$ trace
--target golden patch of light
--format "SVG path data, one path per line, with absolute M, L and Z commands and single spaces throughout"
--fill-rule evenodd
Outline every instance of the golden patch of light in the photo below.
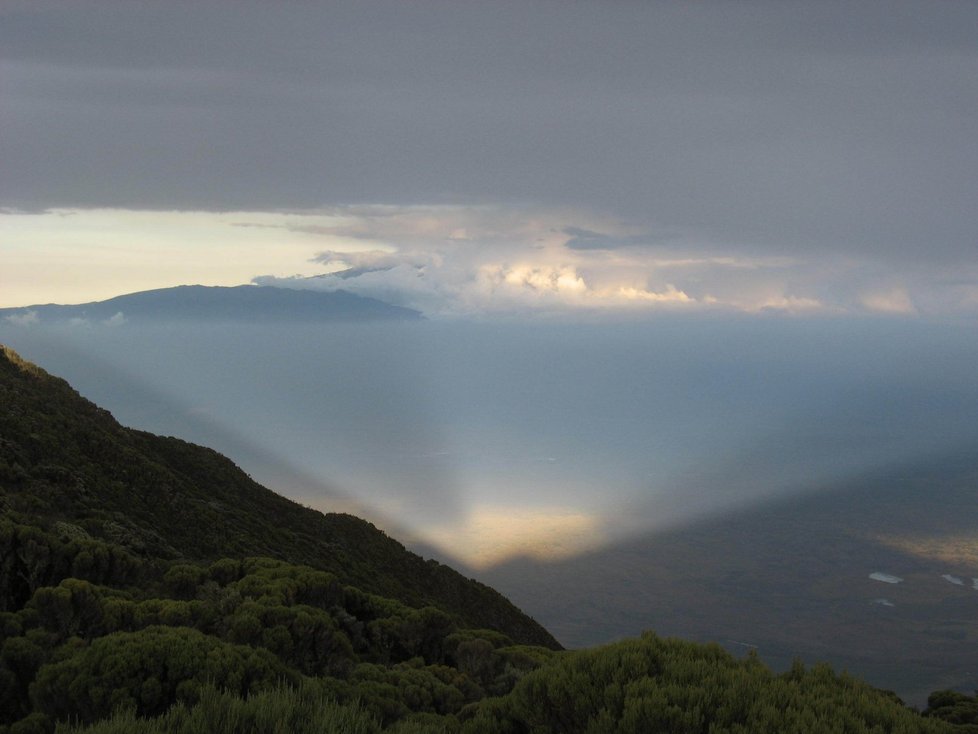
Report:
M 512 265 L 493 263 L 480 266 L 476 280 L 482 284 L 486 296 L 496 298 L 506 298 L 529 305 L 540 299 L 559 302 L 565 305 L 590 308 L 629 307 L 653 304 L 695 304 L 696 300 L 669 283 L 662 291 L 655 291 L 629 283 L 606 282 L 599 287 L 593 287 L 575 267 L 568 265 L 524 264 Z
M 488 568 L 512 558 L 521 556 L 544 560 L 555 560 L 569 557 L 596 548 L 606 540 L 602 521 L 596 516 L 572 509 L 547 507 L 505 507 L 484 505 L 474 507 L 463 521 L 454 525 L 425 530 L 423 538 L 476 569 Z
M 939 561 L 960 567 L 966 566 L 972 569 L 978 569 L 978 534 L 958 534 L 935 536 L 874 535 L 870 538 L 885 546 L 923 559 Z
M 344 218 L 331 215 L 263 212 L 150 211 L 111 209 L 59 209 L 33 213 L 0 212 L 0 307 L 53 302 L 78 303 L 107 298 L 125 293 L 184 284 L 235 285 L 249 282 L 256 274 L 286 276 L 314 274 L 323 269 L 308 260 L 316 247 L 350 251 L 378 248 L 375 243 L 329 234 L 329 230 L 342 224 Z

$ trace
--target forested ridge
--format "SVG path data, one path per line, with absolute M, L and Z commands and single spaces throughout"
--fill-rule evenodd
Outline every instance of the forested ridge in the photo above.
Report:
M 904 706 L 896 697 L 817 663 L 776 675 L 754 656 L 738 661 L 719 647 L 658 638 L 652 634 L 590 650 L 562 651 L 553 637 L 493 590 L 410 552 L 367 522 L 348 515 L 322 515 L 260 487 L 224 457 L 206 448 L 121 427 L 107 412 L 84 400 L 65 383 L 3 348 L 0 360 L 0 732 L 419 732 L 978 732 L 978 702 L 958 692 L 937 692 L 923 715 Z

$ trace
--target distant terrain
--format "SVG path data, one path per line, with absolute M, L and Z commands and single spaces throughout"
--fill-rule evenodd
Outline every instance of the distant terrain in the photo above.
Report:
M 324 291 L 246 285 L 231 287 L 184 285 L 175 287 L 138 292 L 95 302 L 75 305 L 45 304 L 0 309 L 0 318 L 16 322 L 53 322 L 75 320 L 94 322 L 122 323 L 126 321 L 229 321 L 254 323 L 283 321 L 294 322 L 392 320 L 416 320 L 422 318 L 419 312 L 341 290 Z
M 804 494 L 612 545 L 600 551 L 549 564 L 523 558 L 483 572 L 481 576 L 540 619 L 564 644 L 574 647 L 604 643 L 648 629 L 693 640 L 714 640 L 741 654 L 754 649 L 767 661 L 786 668 L 794 658 L 826 660 L 920 705 L 935 688 L 953 687 L 970 692 L 978 683 L 978 450 L 964 450 L 885 471 L 872 472 Z

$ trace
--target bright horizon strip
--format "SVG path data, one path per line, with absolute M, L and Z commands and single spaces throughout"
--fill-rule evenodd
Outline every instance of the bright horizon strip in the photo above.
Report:
M 49 303 L 81 304 L 136 292 L 182 285 L 232 286 L 250 284 L 344 290 L 420 310 L 430 317 L 593 314 L 614 316 L 658 312 L 720 311 L 760 314 L 832 315 L 870 313 L 901 317 L 978 314 L 978 285 L 967 267 L 959 268 L 962 280 L 948 288 L 938 275 L 884 269 L 867 279 L 865 263 L 836 260 L 830 262 L 736 255 L 736 248 L 704 243 L 688 245 L 695 256 L 680 259 L 652 248 L 574 249 L 566 245 L 575 230 L 564 223 L 590 220 L 587 212 L 528 210 L 506 207 L 378 205 L 271 211 L 167 211 L 100 208 L 22 212 L 0 209 L 0 308 L 21 308 Z M 350 278 L 305 281 L 301 279 L 352 268 Z M 615 223 L 595 225 L 617 234 Z
M 345 218 L 331 214 L 259 212 L 152 211 L 113 209 L 53 209 L 35 213 L 0 211 L 0 307 L 16 307 L 49 303 L 75 304 L 107 299 L 128 293 L 187 284 L 232 286 L 249 283 L 256 274 L 272 274 L 280 277 L 316 275 L 328 269 L 310 260 L 317 251 L 328 248 L 348 252 L 383 248 L 383 244 L 325 233 L 304 231 L 299 226 L 337 227 Z

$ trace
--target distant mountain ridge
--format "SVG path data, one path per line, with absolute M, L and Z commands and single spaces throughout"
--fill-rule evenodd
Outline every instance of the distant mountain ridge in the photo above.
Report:
M 420 312 L 342 290 L 330 291 L 279 288 L 271 286 L 244 285 L 230 287 L 218 286 L 182 285 L 175 287 L 136 292 L 100 301 L 74 305 L 44 304 L 0 309 L 0 319 L 53 322 L 77 319 L 97 322 L 130 320 L 143 321 L 176 321 L 317 322 L 399 320 L 419 320 L 424 318 Z

